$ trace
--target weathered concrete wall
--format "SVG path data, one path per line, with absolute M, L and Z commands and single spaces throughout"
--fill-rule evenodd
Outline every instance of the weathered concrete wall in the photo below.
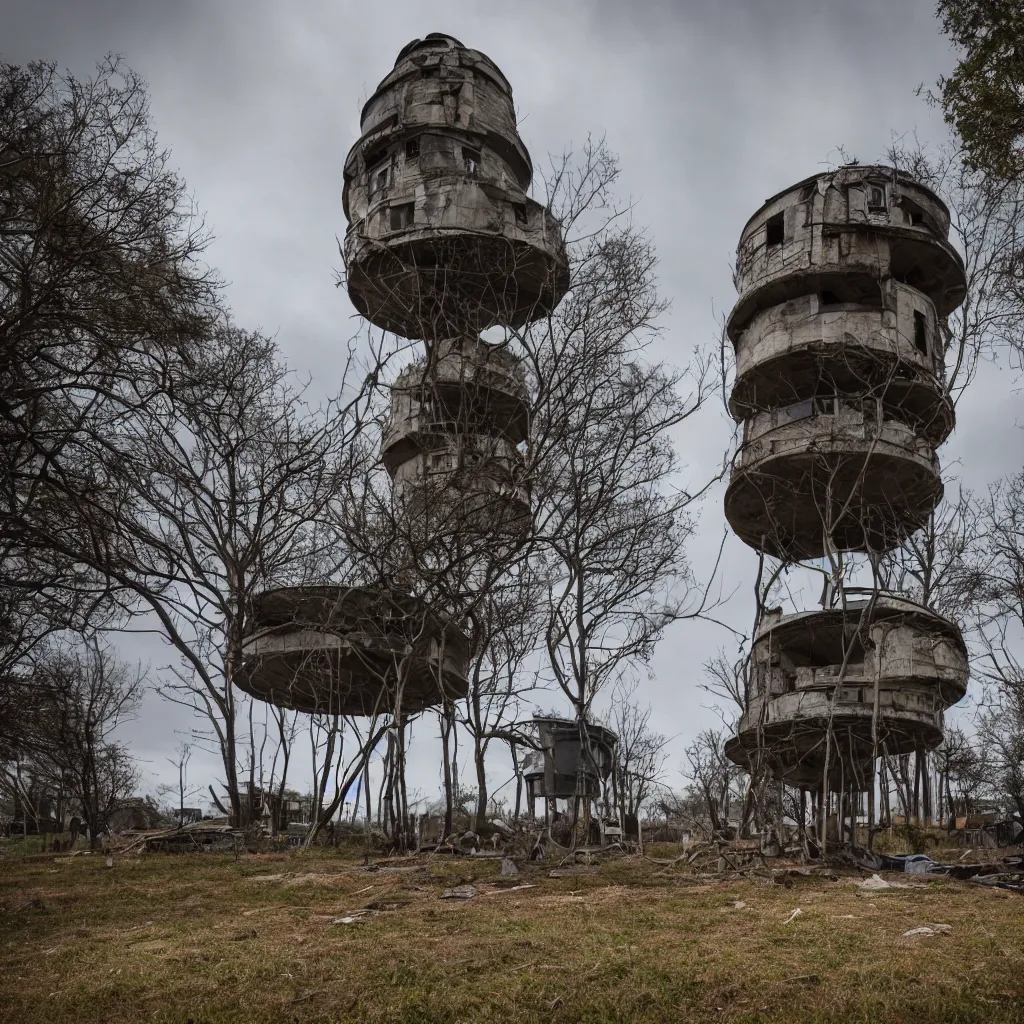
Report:
M 886 167 L 857 166 L 818 176 L 784 191 L 764 205 L 745 227 L 738 247 L 735 283 L 740 296 L 729 322 L 729 335 L 735 340 L 756 312 L 802 294 L 801 287 L 812 274 L 826 281 L 839 275 L 861 278 L 861 286 L 870 290 L 870 282 L 895 277 L 927 294 L 941 315 L 946 315 L 963 301 L 965 283 L 961 260 L 947 240 L 949 215 L 938 197 L 906 175 Z M 867 195 L 881 189 L 881 206 L 867 210 Z M 817 286 L 802 291 L 818 291 Z
M 367 714 L 401 707 L 408 714 L 439 703 L 445 695 L 454 698 L 467 693 L 468 640 L 452 622 L 413 597 L 364 588 L 321 586 L 272 590 L 258 597 L 243 648 L 243 660 L 232 680 L 240 689 L 261 700 L 310 713 Z
M 879 596 L 869 614 L 865 601 L 849 603 L 846 612 L 839 608 L 790 615 L 766 614 L 754 641 L 750 663 L 751 695 L 728 753 L 741 764 L 761 755 L 774 763 L 790 781 L 808 783 L 819 777 L 824 765 L 822 739 L 829 729 L 842 740 L 836 754 L 837 767 L 848 757 L 841 744 L 852 746 L 856 768 L 863 770 L 875 751 L 875 731 L 890 755 L 935 747 L 941 741 L 944 710 L 964 697 L 969 673 L 967 654 L 958 626 L 926 608 L 900 598 Z
M 480 329 L 494 323 L 522 324 L 553 309 L 568 287 L 568 269 L 560 227 L 547 210 L 527 196 L 532 173 L 529 156 L 517 132 L 510 86 L 492 62 L 449 37 L 438 36 L 425 39 L 403 54 L 364 109 L 363 136 L 352 149 L 345 164 L 344 205 L 350 226 L 344 242 L 349 291 L 356 308 L 379 327 L 430 341 L 463 330 Z
M 953 430 L 954 408 L 945 390 L 941 319 L 962 300 L 965 284 L 961 262 L 946 240 L 948 213 L 936 195 L 892 168 L 855 166 L 806 180 L 773 197 L 748 222 L 738 247 L 736 281 L 740 295 L 727 324 L 736 352 L 736 376 L 730 400 L 732 414 L 743 423 L 743 443 L 735 459 L 726 498 L 726 517 L 743 540 L 755 546 L 783 558 L 819 557 L 827 547 L 823 524 L 839 522 L 845 505 L 871 524 L 866 532 L 847 522 L 831 536 L 831 547 L 860 550 L 869 542 L 893 548 L 922 523 L 943 493 L 935 450 Z M 841 511 L 815 514 L 815 504 L 824 501 Z

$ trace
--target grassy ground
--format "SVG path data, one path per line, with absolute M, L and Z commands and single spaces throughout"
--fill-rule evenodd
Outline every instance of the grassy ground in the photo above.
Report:
M 498 862 L 435 858 L 368 871 L 358 861 L 331 851 L 269 855 L 153 855 L 117 858 L 109 869 L 104 856 L 8 857 L 0 862 L 0 1022 L 79 1022 L 285 1022 L 298 1021 L 433 1022 L 893 1021 L 914 1022 L 1024 1021 L 1024 896 L 943 880 L 921 882 L 922 887 L 866 893 L 852 884 L 854 876 L 794 879 L 789 886 L 762 880 L 711 883 L 637 859 L 605 862 L 595 873 L 552 879 L 549 865 L 524 870 L 517 889 L 499 888 Z M 950 924 L 952 932 L 932 938 L 903 939 L 906 930 L 928 923 Z M 475 882 L 478 894 L 470 900 L 440 899 L 445 886 Z M 356 924 L 330 923 L 361 910 Z

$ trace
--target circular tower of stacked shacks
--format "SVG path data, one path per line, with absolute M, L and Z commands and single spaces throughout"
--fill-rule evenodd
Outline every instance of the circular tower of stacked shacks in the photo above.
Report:
M 518 327 L 550 313 L 568 288 L 568 265 L 560 226 L 545 207 L 528 197 L 532 163 L 517 130 L 510 84 L 491 59 L 444 34 L 432 34 L 409 43 L 361 111 L 361 134 L 344 163 L 343 206 L 349 225 L 344 244 L 348 293 L 356 309 L 377 327 L 425 344 L 425 355 L 398 375 L 391 389 L 391 412 L 382 440 L 382 463 L 390 475 L 410 581 L 419 578 L 416 570 L 452 559 L 452 546 L 470 545 L 478 554 L 520 543 L 531 527 L 530 490 L 524 474 L 529 405 L 525 375 L 508 349 L 482 341 L 481 332 L 492 326 Z M 458 625 L 461 601 L 446 609 L 415 595 L 385 588 L 321 586 L 271 591 L 257 599 L 238 685 L 256 697 L 303 711 L 354 714 L 384 711 L 411 713 L 466 695 L 470 645 Z
M 362 133 L 345 162 L 344 208 L 350 224 L 344 243 L 349 293 L 356 308 L 376 326 L 425 343 L 425 357 L 409 366 L 393 384 L 391 415 L 381 451 L 414 547 L 447 539 L 484 541 L 521 538 L 531 529 L 530 494 L 524 471 L 529 407 L 525 376 L 509 350 L 481 341 L 480 332 L 495 325 L 517 327 L 549 314 L 568 288 L 568 267 L 560 226 L 545 207 L 528 197 L 533 165 L 518 132 L 510 85 L 492 60 L 447 35 L 433 34 L 408 44 L 362 110 Z
M 752 547 L 785 563 L 826 557 L 835 567 L 843 552 L 865 552 L 874 557 L 898 546 L 925 523 L 944 493 L 936 451 L 954 427 L 954 409 L 946 389 L 942 324 L 965 298 L 965 276 L 961 260 L 947 239 L 950 215 L 941 200 L 910 176 L 888 167 L 856 165 L 812 177 L 774 196 L 747 222 L 738 247 L 736 280 L 739 297 L 726 326 L 737 360 L 729 408 L 744 430 L 725 496 L 725 515 L 736 534 Z M 781 609 L 764 610 L 753 640 L 744 713 L 726 752 L 733 761 L 809 792 L 823 822 L 830 806 L 852 815 L 852 795 L 866 792 L 873 800 L 877 759 L 933 749 L 942 741 L 943 710 L 964 697 L 968 675 L 966 648 L 958 627 L 929 608 L 873 588 L 860 593 L 837 589 L 820 610 L 783 615 Z

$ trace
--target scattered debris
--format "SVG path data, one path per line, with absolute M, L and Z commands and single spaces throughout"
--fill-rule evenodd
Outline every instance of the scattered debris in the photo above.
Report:
M 257 937 L 257 932 L 252 929 L 246 931 L 237 933 L 231 937 L 230 941 L 243 941 L 255 938 Z
M 733 909 L 741 910 L 746 909 L 747 905 L 745 901 L 740 899 L 736 899 L 730 904 Z
M 453 887 L 444 891 L 441 897 L 443 899 L 471 899 L 477 895 L 477 890 L 472 884 L 466 884 Z
M 981 874 L 965 880 L 973 884 L 986 885 L 1024 894 L 1024 872 L 997 872 L 989 874 Z
M 911 929 L 903 933 L 903 938 L 918 937 L 929 937 L 951 933 L 952 927 L 947 924 L 931 924 Z
M 924 854 L 905 854 L 901 855 L 881 855 L 881 866 L 884 870 L 899 871 L 916 874 L 927 874 L 939 867 L 932 858 Z
M 347 925 L 364 923 L 362 917 L 352 916 L 351 915 L 332 918 L 329 922 L 330 925 Z
M 788 924 L 792 922 L 798 916 L 802 914 L 801 908 L 795 908 L 791 913 L 783 922 L 783 924 Z
M 921 888 L 928 887 L 923 883 L 917 883 L 889 882 L 876 873 L 865 879 L 859 880 L 854 880 L 853 884 L 864 890 L 875 891 L 890 889 L 898 889 Z
M 116 836 L 117 852 L 122 854 L 137 851 L 192 852 L 233 850 L 244 846 L 245 832 L 224 825 L 200 822 L 180 827 L 142 831 L 127 831 Z
M 519 870 L 515 863 L 511 858 L 503 857 L 501 861 L 500 872 L 501 876 L 519 876 Z

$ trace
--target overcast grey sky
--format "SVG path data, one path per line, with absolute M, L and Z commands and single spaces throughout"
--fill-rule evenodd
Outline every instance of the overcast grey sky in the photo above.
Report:
M 942 141 L 943 123 L 913 92 L 952 68 L 954 58 L 934 18 L 934 0 L 555 0 L 502 3 L 322 0 L 293 3 L 252 0 L 0 0 L 0 57 L 17 62 L 46 57 L 85 75 L 108 50 L 119 53 L 150 82 L 154 124 L 217 236 L 209 257 L 230 283 L 229 298 L 240 322 L 275 333 L 290 363 L 327 393 L 335 383 L 341 345 L 354 331 L 352 307 L 333 283 L 345 221 L 340 204 L 343 157 L 357 136 L 359 108 L 408 40 L 434 30 L 450 33 L 495 59 L 512 83 L 524 139 L 536 164 L 593 134 L 604 134 L 623 162 L 622 191 L 636 201 L 636 220 L 649 227 L 661 255 L 661 288 L 673 302 L 658 357 L 685 366 L 695 346 L 715 339 L 717 318 L 733 301 L 730 267 L 740 229 L 765 198 L 793 182 L 840 161 L 839 146 L 865 162 L 881 158 L 894 133 L 916 132 L 923 141 Z M 974 487 L 1021 467 L 1022 443 L 1016 424 L 1022 407 L 1009 374 L 988 366 L 960 405 L 958 429 L 941 453 L 944 464 Z M 642 692 L 660 731 L 677 737 L 669 766 L 677 768 L 685 740 L 714 719 L 698 686 L 702 663 L 731 637 L 709 625 L 679 623 L 663 641 Z M 708 477 L 729 440 L 730 426 L 717 406 L 682 431 L 678 441 L 693 485 Z M 153 700 L 132 730 L 133 743 L 158 771 L 188 722 Z M 724 566 L 725 589 L 738 589 L 724 614 L 741 629 L 749 629 L 755 554 L 730 538 Z M 698 573 L 709 569 L 724 524 L 719 486 L 705 500 L 692 557 Z M 423 789 L 433 789 L 434 766 L 423 744 L 416 758 Z M 157 665 L 168 656 L 150 637 L 130 646 Z

